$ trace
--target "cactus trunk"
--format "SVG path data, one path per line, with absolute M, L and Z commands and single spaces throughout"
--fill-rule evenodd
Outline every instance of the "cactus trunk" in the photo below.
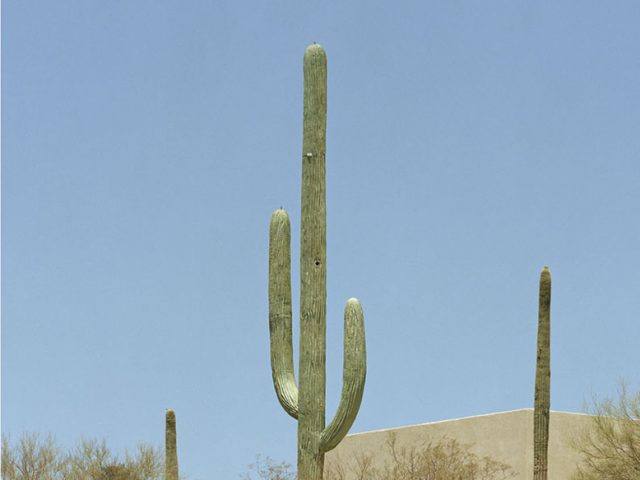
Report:
M 534 409 L 534 465 L 533 480 L 547 480 L 548 470 L 549 417 L 550 413 L 550 310 L 551 288 L 551 277 L 549 269 L 545 266 L 542 271 L 540 278 L 538 324 L 537 351 Z
M 300 270 L 301 274 L 299 391 L 300 413 L 298 420 L 298 472 L 301 479 L 322 479 L 324 456 L 319 447 L 320 435 L 325 426 L 326 288 L 326 215 L 325 169 L 326 119 L 326 57 L 320 48 L 310 48 L 305 52 L 304 69 L 304 104 L 303 125 L 301 244 Z
M 325 172 L 326 118 L 326 54 L 318 44 L 306 48 L 304 59 L 304 101 L 303 124 L 301 242 L 300 273 L 300 340 L 299 383 L 296 387 L 292 357 L 290 261 L 290 226 L 288 216 L 283 209 L 276 210 L 272 216 L 270 230 L 269 267 L 269 314 L 272 374 L 277 396 L 285 411 L 298 420 L 298 480 L 322 480 L 325 452 L 335 447 L 346 434 L 354 420 L 361 402 L 366 372 L 366 359 L 363 316 L 361 307 L 357 299 L 350 299 L 345 308 L 345 346 L 342 396 L 334 420 L 325 429 L 326 297 L 326 205 Z
M 178 466 L 177 449 L 176 426 L 176 420 L 174 410 L 166 410 L 166 417 L 165 440 L 165 480 L 178 480 Z

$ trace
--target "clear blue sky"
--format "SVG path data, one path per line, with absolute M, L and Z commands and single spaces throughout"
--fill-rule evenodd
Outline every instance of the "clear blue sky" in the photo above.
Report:
M 552 270 L 552 409 L 580 412 L 591 392 L 612 396 L 621 377 L 636 389 L 640 381 L 640 4 L 635 1 L 513 2 L 430 2 L 52 1 L 4 0 L 2 23 L 2 230 L 2 431 L 16 438 L 24 431 L 54 432 L 62 444 L 71 446 L 82 436 L 104 437 L 118 453 L 140 441 L 162 444 L 165 407 L 176 409 L 181 472 L 193 480 L 236 478 L 258 453 L 295 462 L 296 424 L 279 406 L 271 383 L 267 311 L 268 222 L 272 211 L 283 205 L 292 217 L 294 312 L 297 308 L 303 50 L 314 41 L 326 47 L 329 67 L 327 173 L 328 213 L 328 419 L 333 417 L 342 384 L 342 305 L 352 295 L 362 300 L 367 331 L 368 375 L 363 402 L 353 432 L 529 407 L 533 404 L 538 274 L 546 263 Z

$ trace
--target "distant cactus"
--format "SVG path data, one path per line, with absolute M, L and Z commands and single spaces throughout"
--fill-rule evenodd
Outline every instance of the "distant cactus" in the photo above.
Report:
M 551 277 L 549 269 L 545 266 L 540 274 L 537 352 L 534 409 L 534 465 L 533 480 L 547 480 L 548 468 L 549 421 L 550 411 L 550 311 L 551 289 Z
M 174 410 L 167 409 L 166 414 L 165 441 L 165 480 L 178 480 L 178 466 L 177 449 L 176 426 L 176 420 Z
M 325 429 L 326 286 L 326 209 L 325 186 L 326 104 L 326 55 L 321 46 L 314 44 L 306 49 L 304 57 L 304 96 L 302 178 L 300 328 L 299 388 L 296 384 L 293 365 L 290 254 L 290 225 L 287 213 L 282 209 L 276 210 L 271 217 L 269 256 L 269 318 L 273 382 L 279 401 L 287 413 L 298 420 L 298 480 L 322 480 L 324 465 L 324 454 L 338 445 L 353 423 L 361 404 L 366 374 L 366 357 L 363 313 L 359 301 L 352 298 L 346 304 L 344 318 L 344 362 L 342 395 L 334 420 Z

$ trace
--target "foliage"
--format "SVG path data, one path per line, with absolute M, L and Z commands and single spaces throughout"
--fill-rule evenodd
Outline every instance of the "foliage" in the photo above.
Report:
M 470 445 L 462 444 L 454 439 L 443 438 L 437 441 L 428 441 L 416 446 L 400 446 L 394 433 L 390 433 L 386 443 L 386 460 L 383 466 L 377 467 L 373 459 L 378 456 L 371 452 L 360 452 L 345 465 L 336 463 L 328 465 L 325 480 L 345 480 L 349 478 L 375 480 L 500 480 L 513 478 L 516 474 L 510 466 L 489 457 L 480 457 L 470 450 Z
M 259 454 L 256 459 L 256 462 L 249 465 L 249 472 L 246 473 L 243 478 L 245 480 L 296 480 L 296 473 L 292 470 L 292 466 L 286 462 L 276 463 L 269 457 L 265 457 L 264 461 Z
M 417 446 L 399 446 L 394 434 L 390 434 L 385 446 L 385 452 L 359 451 L 346 462 L 335 456 L 325 465 L 324 480 L 502 480 L 513 478 L 517 475 L 510 466 L 489 457 L 480 457 L 472 452 L 469 445 L 462 444 L 453 439 L 443 438 L 437 441 L 429 441 Z M 256 476 L 247 473 L 243 480 L 294 480 L 296 477 L 290 465 L 285 463 L 277 464 L 268 458 L 263 463 L 258 456 L 258 461 L 249 467 Z M 387 459 L 381 467 L 374 461 L 382 454 Z
M 2 436 L 2 480 L 163 480 L 163 467 L 161 451 L 145 444 L 139 444 L 134 454 L 126 452 L 123 458 L 119 459 L 111 453 L 105 442 L 85 438 L 71 451 L 64 453 L 51 435 L 42 440 L 37 434 L 24 434 L 16 444 L 11 444 L 9 438 Z
M 16 445 L 11 446 L 8 437 L 2 436 L 2 465 L 1 470 L 2 480 L 61 480 L 66 479 L 67 463 L 53 437 L 49 435 L 45 440 L 40 440 L 37 434 L 24 434 Z
M 574 476 L 574 480 L 638 480 L 640 476 L 640 390 L 634 396 L 628 393 L 626 386 L 621 384 L 617 400 L 607 399 L 602 400 L 594 399 L 590 413 L 593 415 L 590 426 L 582 431 L 572 442 L 572 446 L 583 455 L 583 460 Z

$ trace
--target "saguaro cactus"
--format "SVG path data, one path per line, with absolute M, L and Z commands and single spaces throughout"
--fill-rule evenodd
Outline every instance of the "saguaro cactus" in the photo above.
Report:
M 549 433 L 550 395 L 550 311 L 551 289 L 551 277 L 549 269 L 545 265 L 540 276 L 539 299 L 537 350 L 534 408 L 534 465 L 533 480 L 547 480 L 547 468 Z
M 178 480 L 178 466 L 177 449 L 176 426 L 176 420 L 174 411 L 169 408 L 166 412 L 165 437 L 165 480 Z
M 348 432 L 360 407 L 366 375 L 366 357 L 363 313 L 359 300 L 352 298 L 347 301 L 344 316 L 344 357 L 342 393 L 338 409 L 332 422 L 325 428 L 326 286 L 326 209 L 325 186 L 326 104 L 326 55 L 321 45 L 313 44 L 306 49 L 304 57 L 304 102 L 303 125 L 301 238 L 300 279 L 300 334 L 299 385 L 296 386 L 293 366 L 290 261 L 290 225 L 287 213 L 282 209 L 276 210 L 271 217 L 269 255 L 269 315 L 272 375 L 278 399 L 287 413 L 298 420 L 298 480 L 322 480 L 324 454 L 336 446 Z

